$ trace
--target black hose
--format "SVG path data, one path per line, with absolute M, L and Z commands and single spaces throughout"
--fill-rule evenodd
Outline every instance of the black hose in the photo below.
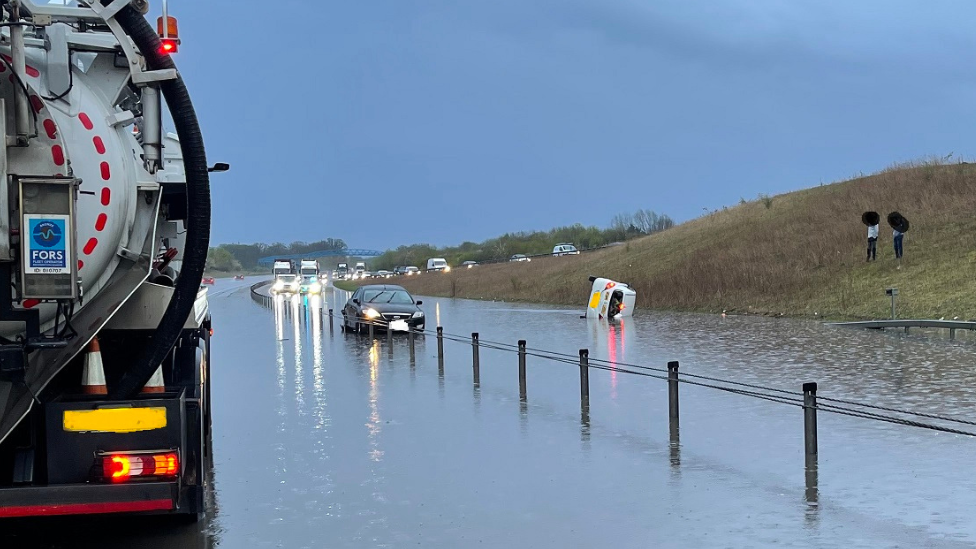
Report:
M 130 398 L 140 391 L 176 343 L 193 308 L 201 283 L 209 248 L 210 230 L 210 191 L 204 142 L 195 112 L 186 87 L 178 72 L 176 79 L 161 81 L 160 87 L 172 116 L 180 142 L 186 179 L 187 206 L 186 239 L 181 272 L 174 289 L 174 293 L 148 347 L 109 394 L 110 398 L 124 399 Z M 168 54 L 161 53 L 161 42 L 156 32 L 139 12 L 130 5 L 119 11 L 115 18 L 145 58 L 148 70 L 175 69 L 175 64 Z M 103 4 L 108 4 L 110 0 L 102 0 Z

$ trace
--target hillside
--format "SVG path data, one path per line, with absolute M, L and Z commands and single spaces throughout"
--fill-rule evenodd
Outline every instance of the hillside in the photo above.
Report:
M 899 317 L 976 319 L 976 284 L 973 280 L 976 257 L 976 164 L 945 164 L 935 161 L 888 168 L 878 174 L 744 203 L 616 247 L 579 256 L 538 258 L 529 263 L 506 263 L 398 279 L 414 294 L 582 305 L 586 301 L 589 275 L 604 276 L 629 283 L 638 293 L 638 307 L 644 308 L 847 318 L 884 318 L 890 314 L 890 302 L 883 292 L 886 287 L 899 287 Z M 882 220 L 877 262 L 865 262 L 866 228 L 859 219 L 866 210 L 878 211 L 883 217 L 897 209 L 912 222 L 904 243 L 905 254 L 899 269 L 893 253 L 891 229 Z

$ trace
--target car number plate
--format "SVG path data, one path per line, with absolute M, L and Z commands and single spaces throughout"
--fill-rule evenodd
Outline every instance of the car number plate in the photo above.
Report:
M 408 331 L 409 328 L 406 320 L 394 320 L 390 322 L 390 329 L 397 331 Z

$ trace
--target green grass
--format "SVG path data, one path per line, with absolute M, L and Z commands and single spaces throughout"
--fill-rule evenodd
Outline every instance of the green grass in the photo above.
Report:
M 337 288 L 347 291 L 355 291 L 360 284 L 354 281 L 346 280 L 334 280 L 333 285 Z
M 976 216 L 976 165 L 928 161 L 893 167 L 874 175 L 743 203 L 685 223 L 667 231 L 604 250 L 573 257 L 541 258 L 528 263 L 505 263 L 399 280 L 413 292 L 425 295 L 568 304 L 585 304 L 589 275 L 604 276 L 628 283 L 637 291 L 639 308 L 839 318 L 880 318 L 890 314 L 890 301 L 883 291 L 888 287 L 899 287 L 899 317 L 976 319 Z M 899 263 L 894 259 L 891 229 L 882 220 L 877 262 L 865 262 L 866 230 L 859 217 L 868 209 L 885 215 L 896 209 L 912 221 L 911 229 L 905 237 L 905 258 Z

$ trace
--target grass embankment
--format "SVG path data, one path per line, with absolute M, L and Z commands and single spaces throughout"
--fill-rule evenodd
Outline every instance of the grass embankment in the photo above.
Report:
M 890 315 L 890 302 L 883 292 L 886 287 L 899 287 L 898 309 L 900 317 L 976 319 L 976 284 L 973 279 L 976 254 L 976 164 L 945 164 L 929 162 L 891 168 L 873 175 L 736 205 L 685 223 L 667 231 L 632 241 L 616 247 L 578 256 L 538 258 L 529 263 L 505 263 L 397 279 L 412 292 L 422 295 L 583 305 L 589 291 L 588 275 L 598 275 L 629 283 L 637 292 L 639 308 L 842 318 L 884 318 Z M 900 270 L 893 254 L 891 230 L 884 219 L 888 212 L 898 210 L 911 221 Z M 861 213 L 872 209 L 882 216 L 877 262 L 866 263 L 866 228 L 860 221 Z
M 334 280 L 333 285 L 337 288 L 348 291 L 355 291 L 357 287 L 361 284 L 353 281 L 347 280 Z M 377 283 L 382 283 L 380 282 L 374 282 Z

